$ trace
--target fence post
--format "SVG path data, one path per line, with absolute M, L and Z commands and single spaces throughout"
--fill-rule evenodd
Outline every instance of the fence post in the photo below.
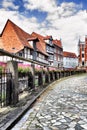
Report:
M 49 67 L 47 67 L 48 77 L 48 84 L 50 81 L 50 76 L 49 71 Z
M 54 73 L 54 71 L 52 71 L 53 82 L 55 80 Z
M 43 85 L 43 67 L 41 67 L 41 79 L 42 77 L 41 81 L 41 85 Z
M 10 73 L 6 73 L 7 82 L 6 85 L 6 106 L 11 105 L 13 103 L 13 99 L 12 94 L 13 96 L 12 83 L 12 74 Z
M 35 64 L 33 62 L 31 65 L 31 71 L 33 78 L 33 89 L 35 89 Z
M 28 75 L 28 86 L 31 90 L 33 87 L 33 76 L 31 72 L 29 72 Z
M 15 61 L 8 61 L 7 64 L 7 70 L 9 70 L 12 74 L 13 79 L 12 82 L 12 104 L 14 104 L 15 105 L 18 101 L 18 90 L 19 92 L 18 87 L 18 63 Z

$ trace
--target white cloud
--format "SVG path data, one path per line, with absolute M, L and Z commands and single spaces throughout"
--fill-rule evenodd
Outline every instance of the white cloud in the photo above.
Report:
M 68 51 L 66 50 L 70 51 L 77 52 L 77 48 L 78 40 L 80 36 L 83 36 L 87 34 L 87 13 L 84 11 L 79 11 L 76 15 L 65 18 L 63 17 L 60 19 L 53 20 L 53 19 L 50 15 L 50 21 L 51 21 L 50 25 L 51 25 L 47 32 L 48 33 L 53 34 L 53 36 L 57 38 L 58 37 L 62 38 L 62 41 L 64 49 L 64 50 Z
M 68 17 L 74 15 L 77 11 L 77 10 L 82 8 L 82 4 L 79 4 L 79 5 L 72 2 L 67 3 L 69 2 L 65 2 L 63 3 L 59 6 L 58 7 L 57 12 L 58 10 L 58 15 L 61 17 Z
M 16 10 L 20 7 L 15 5 L 14 4 L 12 0 L 3 0 L 2 3 L 2 7 L 7 10 L 10 8 Z
M 74 4 L 76 3 L 71 2 L 69 3 L 63 3 L 59 6 L 58 7 L 57 11 L 54 13 L 48 13 L 48 15 L 46 19 L 48 21 L 49 25 L 47 31 L 44 31 L 49 34 L 49 33 L 53 35 L 54 37 L 58 38 L 58 37 L 62 38 L 62 42 L 63 44 L 64 50 L 70 50 L 76 52 L 77 52 L 77 48 L 78 40 L 79 36 L 84 35 L 86 35 L 87 33 L 87 23 L 86 25 L 87 21 L 87 15 L 86 11 L 77 10 L 81 8 L 82 8 L 82 4 L 78 5 Z
M 13 21 L 13 22 L 27 32 L 31 33 L 31 32 L 36 30 L 37 32 L 39 30 L 40 26 L 40 24 L 38 23 L 36 18 L 34 17 L 30 18 L 26 18 L 26 17 L 18 13 L 20 12 L 16 11 L 7 11 L 3 9 L 0 9 L 0 19 L 2 19 L 0 22 L 0 31 L 1 33 L 3 29 L 8 18 L 9 19 Z
M 34 17 L 28 18 L 21 14 L 20 15 L 18 11 L 10 11 L 3 8 L 4 9 L 0 9 L 0 20 L 1 18 L 0 25 L 0 30 L 1 32 L 5 24 L 7 19 L 9 18 L 10 19 L 16 24 L 26 31 L 30 33 L 31 33 L 34 31 L 38 33 L 40 33 L 44 35 L 51 35 L 55 38 L 62 39 L 62 42 L 64 50 L 68 51 L 77 52 L 77 46 L 79 37 L 86 35 L 87 35 L 87 15 L 86 11 L 78 10 L 79 9 L 80 9 L 82 5 L 77 5 L 74 3 L 73 2 L 69 3 L 63 3 L 59 6 L 56 5 L 56 0 L 43 0 L 45 1 L 37 0 L 24 0 L 24 1 L 28 2 L 28 9 L 37 9 L 40 11 L 46 11 L 48 15 L 43 23 L 38 23 L 36 18 Z M 31 6 L 32 5 L 34 6 Z
M 43 1 L 39 0 L 23 0 L 24 2 L 25 9 L 26 8 L 30 10 L 33 10 L 38 9 L 39 11 L 52 12 L 53 12 L 57 9 L 56 0 L 41 0 Z

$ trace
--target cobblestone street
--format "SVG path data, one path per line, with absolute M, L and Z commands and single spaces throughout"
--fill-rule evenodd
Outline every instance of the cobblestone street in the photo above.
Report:
M 87 75 L 83 75 L 81 76 L 68 78 L 61 81 L 59 80 L 54 86 L 50 86 L 46 92 L 40 97 L 34 105 L 32 109 L 27 112 L 26 114 L 12 130 L 87 130 Z

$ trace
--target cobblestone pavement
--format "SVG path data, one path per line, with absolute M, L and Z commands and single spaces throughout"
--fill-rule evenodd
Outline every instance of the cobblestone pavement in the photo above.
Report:
M 87 130 L 87 75 L 83 75 L 83 76 L 74 77 L 66 79 L 61 82 L 60 81 L 56 84 L 54 86 L 50 86 L 49 90 L 46 91 L 37 101 L 34 105 L 32 109 L 26 113 L 26 114 L 21 120 L 12 130 Z

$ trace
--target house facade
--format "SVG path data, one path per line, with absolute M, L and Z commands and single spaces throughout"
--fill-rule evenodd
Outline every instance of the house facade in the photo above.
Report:
M 39 44 L 36 45 L 41 45 L 40 49 L 41 48 L 42 51 L 43 49 L 45 53 L 49 55 L 48 56 L 47 60 L 50 66 L 53 66 L 58 68 L 61 69 L 63 68 L 63 49 L 62 45 L 61 40 L 53 40 L 52 36 L 43 36 L 34 32 L 33 31 L 32 36 L 33 36 L 37 37 L 39 40 Z
M 22 57 L 26 59 L 30 59 L 39 61 L 40 62 L 48 64 L 47 59 L 45 59 L 49 56 L 42 50 L 41 49 L 40 45 L 38 45 L 38 38 L 29 34 L 24 31 L 19 27 L 11 21 L 9 20 L 8 20 L 1 34 L 0 39 L 0 48 L 14 54 Z M 10 60 L 11 60 L 13 59 L 7 56 L 0 56 L 0 61 L 6 62 Z M 25 61 L 23 61 L 15 59 L 17 61 L 19 62 L 17 63 L 25 63 Z
M 12 22 L 13 21 L 8 20 L 1 34 L 1 37 L 0 38 L 2 42 L 2 46 L 0 46 L 0 48 L 9 52 L 25 58 L 29 58 L 32 59 L 33 47 L 34 46 L 31 46 L 29 42 L 35 42 L 36 40 L 37 39 L 33 37 L 24 31 L 19 27 Z M 7 62 L 9 59 L 9 57 L 3 56 L 3 61 Z
M 54 46 L 52 42 L 52 36 L 43 36 L 35 32 L 34 31 L 31 35 L 36 37 L 40 40 L 39 41 L 37 44 L 37 50 L 38 52 L 42 52 L 45 53 L 43 54 L 47 56 L 44 57 L 46 61 L 47 61 L 49 65 L 53 66 L 54 56 Z
M 49 57 L 48 59 L 49 63 L 50 66 L 54 66 L 54 47 L 53 40 L 52 36 L 48 36 L 44 37 L 44 40 L 46 44 L 46 52 L 48 53 Z
M 48 65 L 56 67 L 60 69 L 63 67 L 63 50 L 61 40 L 53 40 L 53 37 L 51 36 L 43 36 L 35 32 L 34 32 L 31 34 L 30 34 L 26 32 L 18 26 L 11 21 L 9 19 L 6 23 L 4 28 L 0 36 L 0 49 L 2 49 L 8 52 L 24 58 L 28 60 L 32 60 Z M 0 62 L 8 63 L 6 62 L 11 60 L 15 59 L 18 63 L 26 64 L 26 61 L 21 60 L 6 56 L 2 55 L 0 55 Z M 28 62 L 30 65 L 32 64 Z
M 63 54 L 63 68 L 66 69 L 73 69 L 77 68 L 78 64 L 78 58 L 75 53 L 69 52 L 64 51 Z
M 78 47 L 78 55 L 79 67 L 87 67 L 87 37 L 86 35 L 84 41 L 81 41 L 79 38 Z
M 55 66 L 59 68 L 60 69 L 64 68 L 63 67 L 63 49 L 62 45 L 61 40 L 53 40 L 54 48 L 54 64 L 53 62 L 54 66 Z

